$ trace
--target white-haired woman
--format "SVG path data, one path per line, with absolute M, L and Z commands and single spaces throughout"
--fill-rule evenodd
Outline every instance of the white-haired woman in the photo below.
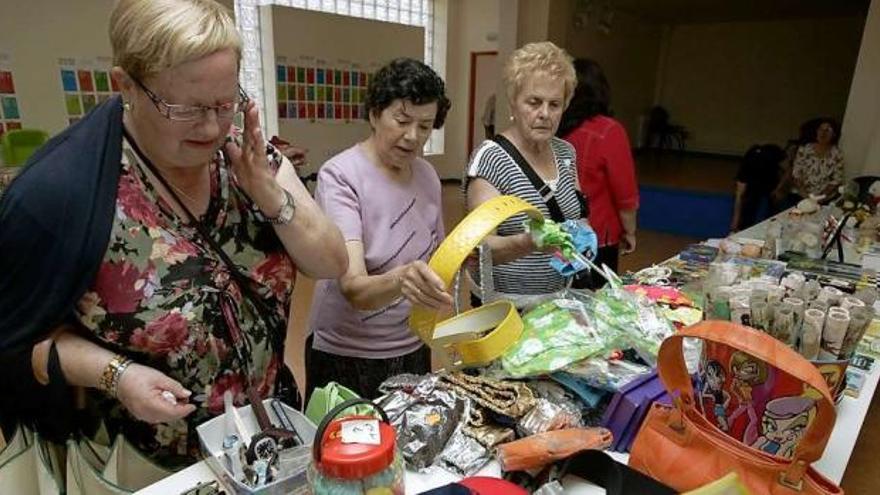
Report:
M 555 136 L 562 114 L 572 97 L 576 83 L 576 77 L 570 56 L 551 42 L 529 43 L 513 53 L 505 65 L 503 75 L 510 112 L 511 124 L 494 139 L 485 141 L 474 151 L 467 169 L 466 195 L 468 209 L 472 210 L 493 197 L 500 195 L 516 196 L 538 208 L 547 217 L 559 221 L 586 218 L 586 206 L 579 192 L 576 176 L 575 154 L 571 145 Z M 564 287 L 566 281 L 549 263 L 552 255 L 539 250 L 523 227 L 524 215 L 517 215 L 501 224 L 494 235 L 486 239 L 493 256 L 494 289 L 501 293 L 534 295 L 554 292 Z
M 256 108 L 241 89 L 238 79 L 241 41 L 228 12 L 212 0 L 119 0 L 111 14 L 110 31 L 115 66 L 111 72 L 121 89 L 121 98 L 113 98 L 47 144 L 0 202 L 0 244 L 4 249 L 0 269 L 0 353 L 16 367 L 2 379 L 4 402 L 0 411 L 7 424 L 12 420 L 28 422 L 50 438 L 59 439 L 82 430 L 70 412 L 74 387 L 85 391 L 86 417 L 93 425 L 100 420 L 158 463 L 171 468 L 194 462 L 199 450 L 193 426 L 223 411 L 223 393 L 231 391 L 236 404 L 281 393 L 293 402 L 298 394 L 283 357 L 288 311 L 296 269 L 318 278 L 336 278 L 346 271 L 347 255 L 339 230 L 324 216 L 298 180 L 291 164 L 264 141 Z M 232 119 L 243 112 L 244 131 L 233 128 Z

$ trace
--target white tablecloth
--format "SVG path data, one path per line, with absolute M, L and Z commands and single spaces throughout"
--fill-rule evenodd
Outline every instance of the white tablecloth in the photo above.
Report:
M 845 396 L 837 407 L 837 420 L 823 457 L 813 466 L 821 473 L 839 485 L 843 477 L 880 379 L 880 362 L 867 375 L 859 397 L 855 398 Z M 136 493 L 139 495 L 161 495 L 178 494 L 200 482 L 214 479 L 213 474 L 203 461 Z M 436 468 L 427 473 L 408 472 L 405 481 L 407 494 L 415 494 L 456 481 L 456 476 L 441 469 Z M 605 490 L 573 477 L 567 477 L 563 483 L 566 493 L 577 495 L 603 494 Z M 734 237 L 763 240 L 768 220 L 739 233 Z M 476 475 L 500 477 L 500 466 L 494 460 Z M 846 262 L 858 263 L 857 255 L 850 249 L 845 249 Z M 628 454 L 610 453 L 614 458 L 623 463 L 628 461 Z

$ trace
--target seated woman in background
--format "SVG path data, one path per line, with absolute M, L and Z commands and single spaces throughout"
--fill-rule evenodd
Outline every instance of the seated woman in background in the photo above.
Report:
M 799 147 L 793 162 L 792 173 L 795 189 L 798 195 L 804 198 L 814 195 L 822 196 L 825 204 L 838 194 L 838 187 L 842 184 L 844 172 L 844 155 L 837 145 L 840 137 L 840 128 L 838 123 L 830 118 L 820 118 L 813 121 L 815 126 L 810 135 L 811 141 Z
M 112 72 L 122 94 L 101 105 L 41 149 L 0 200 L 0 361 L 5 365 L 0 380 L 0 416 L 29 422 L 48 438 L 64 442 L 72 432 L 90 434 L 100 421 L 164 468 L 178 468 L 202 458 L 195 426 L 224 411 L 224 393 L 230 391 L 236 406 L 254 399 L 280 395 L 295 407 L 299 400 L 292 375 L 284 363 L 284 345 L 296 269 L 316 278 L 337 277 L 346 271 L 347 257 L 340 232 L 320 210 L 298 179 L 290 162 L 263 140 L 258 111 L 239 86 L 241 40 L 227 9 L 210 0 L 120 0 L 109 16 L 114 65 Z M 73 424 L 73 387 L 85 388 L 86 424 Z M 244 133 L 232 127 L 234 116 L 244 112 Z
M 634 164 L 629 140 L 626 131 L 620 122 L 610 117 L 610 87 L 600 65 L 591 59 L 579 59 L 574 62 L 578 83 L 572 100 L 562 117 L 562 122 L 557 134 L 570 143 L 576 151 L 579 186 L 590 202 L 590 224 L 598 235 L 599 247 L 595 263 L 600 267 L 603 263 L 617 272 L 619 254 L 628 254 L 636 249 L 636 224 L 639 196 Z M 594 274 L 593 286 L 603 285 L 598 276 Z
M 586 217 L 586 208 L 580 200 L 576 176 L 575 154 L 571 145 L 555 136 L 562 115 L 573 95 L 576 79 L 570 56 L 551 42 L 529 43 L 513 53 L 504 68 L 503 75 L 512 123 L 494 140 L 483 141 L 474 152 L 467 169 L 466 193 L 468 210 L 472 210 L 497 195 L 512 195 L 530 203 L 542 212 L 546 218 L 552 218 L 550 203 L 566 219 L 578 220 Z M 529 295 L 552 293 L 563 288 L 567 280 L 550 266 L 551 254 L 541 252 L 523 226 L 525 215 L 517 215 L 503 222 L 494 235 L 488 237 L 486 242 L 492 251 L 494 287 L 500 293 Z M 543 184 L 539 190 L 518 162 L 515 155 L 522 155 L 522 165 L 534 171 Z
M 773 144 L 753 145 L 744 156 L 736 177 L 736 188 L 734 210 L 730 228 L 732 233 L 749 227 L 761 220 L 758 216 L 761 211 L 768 213 L 772 212 L 772 194 L 777 188 L 782 173 L 781 164 L 786 160 L 786 152 L 778 146 Z
M 349 269 L 339 280 L 321 280 L 316 285 L 309 326 L 311 334 L 306 342 L 306 367 L 308 394 L 316 387 L 335 381 L 352 389 L 360 395 L 371 399 L 378 396 L 378 387 L 387 377 L 405 372 L 422 374 L 430 371 L 430 351 L 407 327 L 412 303 L 447 310 L 453 302 L 443 282 L 425 263 L 444 238 L 440 180 L 433 166 L 419 155 L 433 129 L 441 128 L 450 106 L 442 79 L 421 61 L 403 58 L 392 61 L 377 72 L 367 91 L 365 108 L 371 131 L 367 139 L 331 158 L 320 168 L 316 192 L 317 202 L 342 231 L 349 257 Z
M 794 161 L 801 146 L 813 141 L 815 134 L 815 126 L 813 122 L 819 119 L 813 119 L 800 124 L 798 138 L 788 140 L 784 148 L 785 156 L 784 161 L 780 164 L 781 172 L 777 186 L 771 193 L 771 214 L 775 215 L 783 211 L 796 205 L 802 198 L 796 194 L 792 172 Z

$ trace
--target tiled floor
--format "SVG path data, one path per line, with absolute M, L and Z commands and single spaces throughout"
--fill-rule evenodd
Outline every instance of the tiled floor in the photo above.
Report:
M 643 154 L 636 157 L 640 184 L 721 193 L 732 192 L 738 162 L 734 159 L 719 157 L 669 155 L 661 156 Z M 880 421 L 880 410 L 877 405 L 878 400 L 876 396 L 843 481 L 843 486 L 848 494 L 876 494 L 880 485 L 880 470 L 876 469 L 874 449 L 880 444 L 880 428 L 875 427 Z M 305 333 L 314 285 L 313 281 L 300 274 L 295 288 L 293 311 L 288 335 L 287 360 L 294 370 L 298 383 L 304 385 L 303 350 Z M 638 236 L 638 247 L 636 252 L 621 259 L 621 270 L 635 270 L 667 259 L 689 244 L 702 240 L 657 232 L 639 231 Z M 448 232 L 463 216 L 464 209 L 460 185 L 448 184 L 443 187 L 444 214 Z

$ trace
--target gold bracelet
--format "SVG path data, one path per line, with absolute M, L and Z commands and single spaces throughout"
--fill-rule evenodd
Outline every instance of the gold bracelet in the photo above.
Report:
M 123 355 L 117 354 L 111 360 L 104 369 L 98 383 L 100 389 L 107 393 L 110 397 L 117 398 L 119 380 L 125 369 L 134 362 Z

